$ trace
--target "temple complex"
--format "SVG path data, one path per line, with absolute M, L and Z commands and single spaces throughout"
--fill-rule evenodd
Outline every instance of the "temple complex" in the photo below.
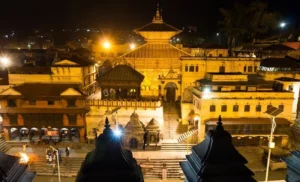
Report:
M 107 117 L 105 123 L 105 128 L 102 134 L 96 138 L 96 148 L 92 151 L 87 154 L 85 159 L 77 176 L 76 182 L 84 182 L 88 181 L 95 182 L 100 180 L 108 182 L 144 182 L 143 174 L 139 165 L 137 165 L 137 161 L 133 158 L 131 151 L 123 148 L 120 142 L 118 137 L 113 134 L 113 131 L 110 127 Z

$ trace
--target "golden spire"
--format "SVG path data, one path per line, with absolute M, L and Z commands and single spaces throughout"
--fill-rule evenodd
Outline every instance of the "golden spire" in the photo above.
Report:
M 156 13 L 154 17 L 152 22 L 155 23 L 163 23 L 163 21 L 162 17 L 160 13 L 159 3 L 157 3 L 157 8 Z

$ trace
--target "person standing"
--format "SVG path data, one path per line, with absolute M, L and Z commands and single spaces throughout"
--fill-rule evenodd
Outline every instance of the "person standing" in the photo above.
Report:
M 144 135 L 144 139 L 143 137 L 144 141 L 143 145 L 143 149 L 144 151 L 146 146 L 148 133 L 147 130 Z
M 69 147 L 66 147 L 65 151 L 66 153 L 66 157 L 69 157 L 70 151 Z

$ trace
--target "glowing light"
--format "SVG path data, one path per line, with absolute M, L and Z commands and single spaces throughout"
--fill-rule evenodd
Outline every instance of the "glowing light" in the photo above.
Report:
M 5 66 L 8 66 L 10 62 L 10 60 L 6 57 L 1 57 L 0 60 L 1 64 Z
M 119 137 L 123 134 L 122 133 L 119 129 L 115 129 L 117 130 L 114 130 L 114 135 L 118 137 Z
M 216 33 L 217 36 L 219 36 L 219 33 Z
M 204 93 L 210 93 L 210 89 L 209 88 L 205 88 L 204 91 Z
M 130 44 L 130 49 L 133 50 L 136 48 L 136 45 L 133 43 Z
M 281 22 L 280 25 L 281 28 L 283 28 L 287 25 L 286 24 L 285 22 Z
M 103 47 L 106 49 L 110 49 L 111 47 L 111 46 L 110 42 L 107 41 L 103 43 Z
M 29 158 L 28 155 L 24 153 L 20 153 L 20 158 L 21 156 L 19 163 L 26 164 L 29 162 Z
M 178 38 L 175 40 L 180 41 L 180 39 Z

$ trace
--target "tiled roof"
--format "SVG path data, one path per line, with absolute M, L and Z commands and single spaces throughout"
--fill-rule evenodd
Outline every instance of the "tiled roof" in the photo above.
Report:
M 142 27 L 135 30 L 137 32 L 149 32 L 147 31 L 154 32 L 173 32 L 182 31 L 172 26 L 165 23 L 150 23 Z
M 182 56 L 192 56 L 192 55 L 179 49 L 174 46 L 170 44 L 151 44 L 147 43 L 128 53 L 123 55 L 122 57 L 127 58 L 179 58 Z
M 79 84 L 50 84 L 32 83 L 28 83 L 20 85 L 19 85 L 12 88 L 18 91 L 26 98 L 32 99 L 44 97 L 46 98 L 49 97 L 49 98 L 54 97 L 60 97 L 60 94 L 64 91 L 70 88 L 72 88 L 79 92 Z
M 144 75 L 143 75 L 137 71 L 133 68 L 127 65 L 117 65 L 112 69 L 100 77 L 99 76 L 99 81 L 135 81 L 142 82 L 144 78 Z

